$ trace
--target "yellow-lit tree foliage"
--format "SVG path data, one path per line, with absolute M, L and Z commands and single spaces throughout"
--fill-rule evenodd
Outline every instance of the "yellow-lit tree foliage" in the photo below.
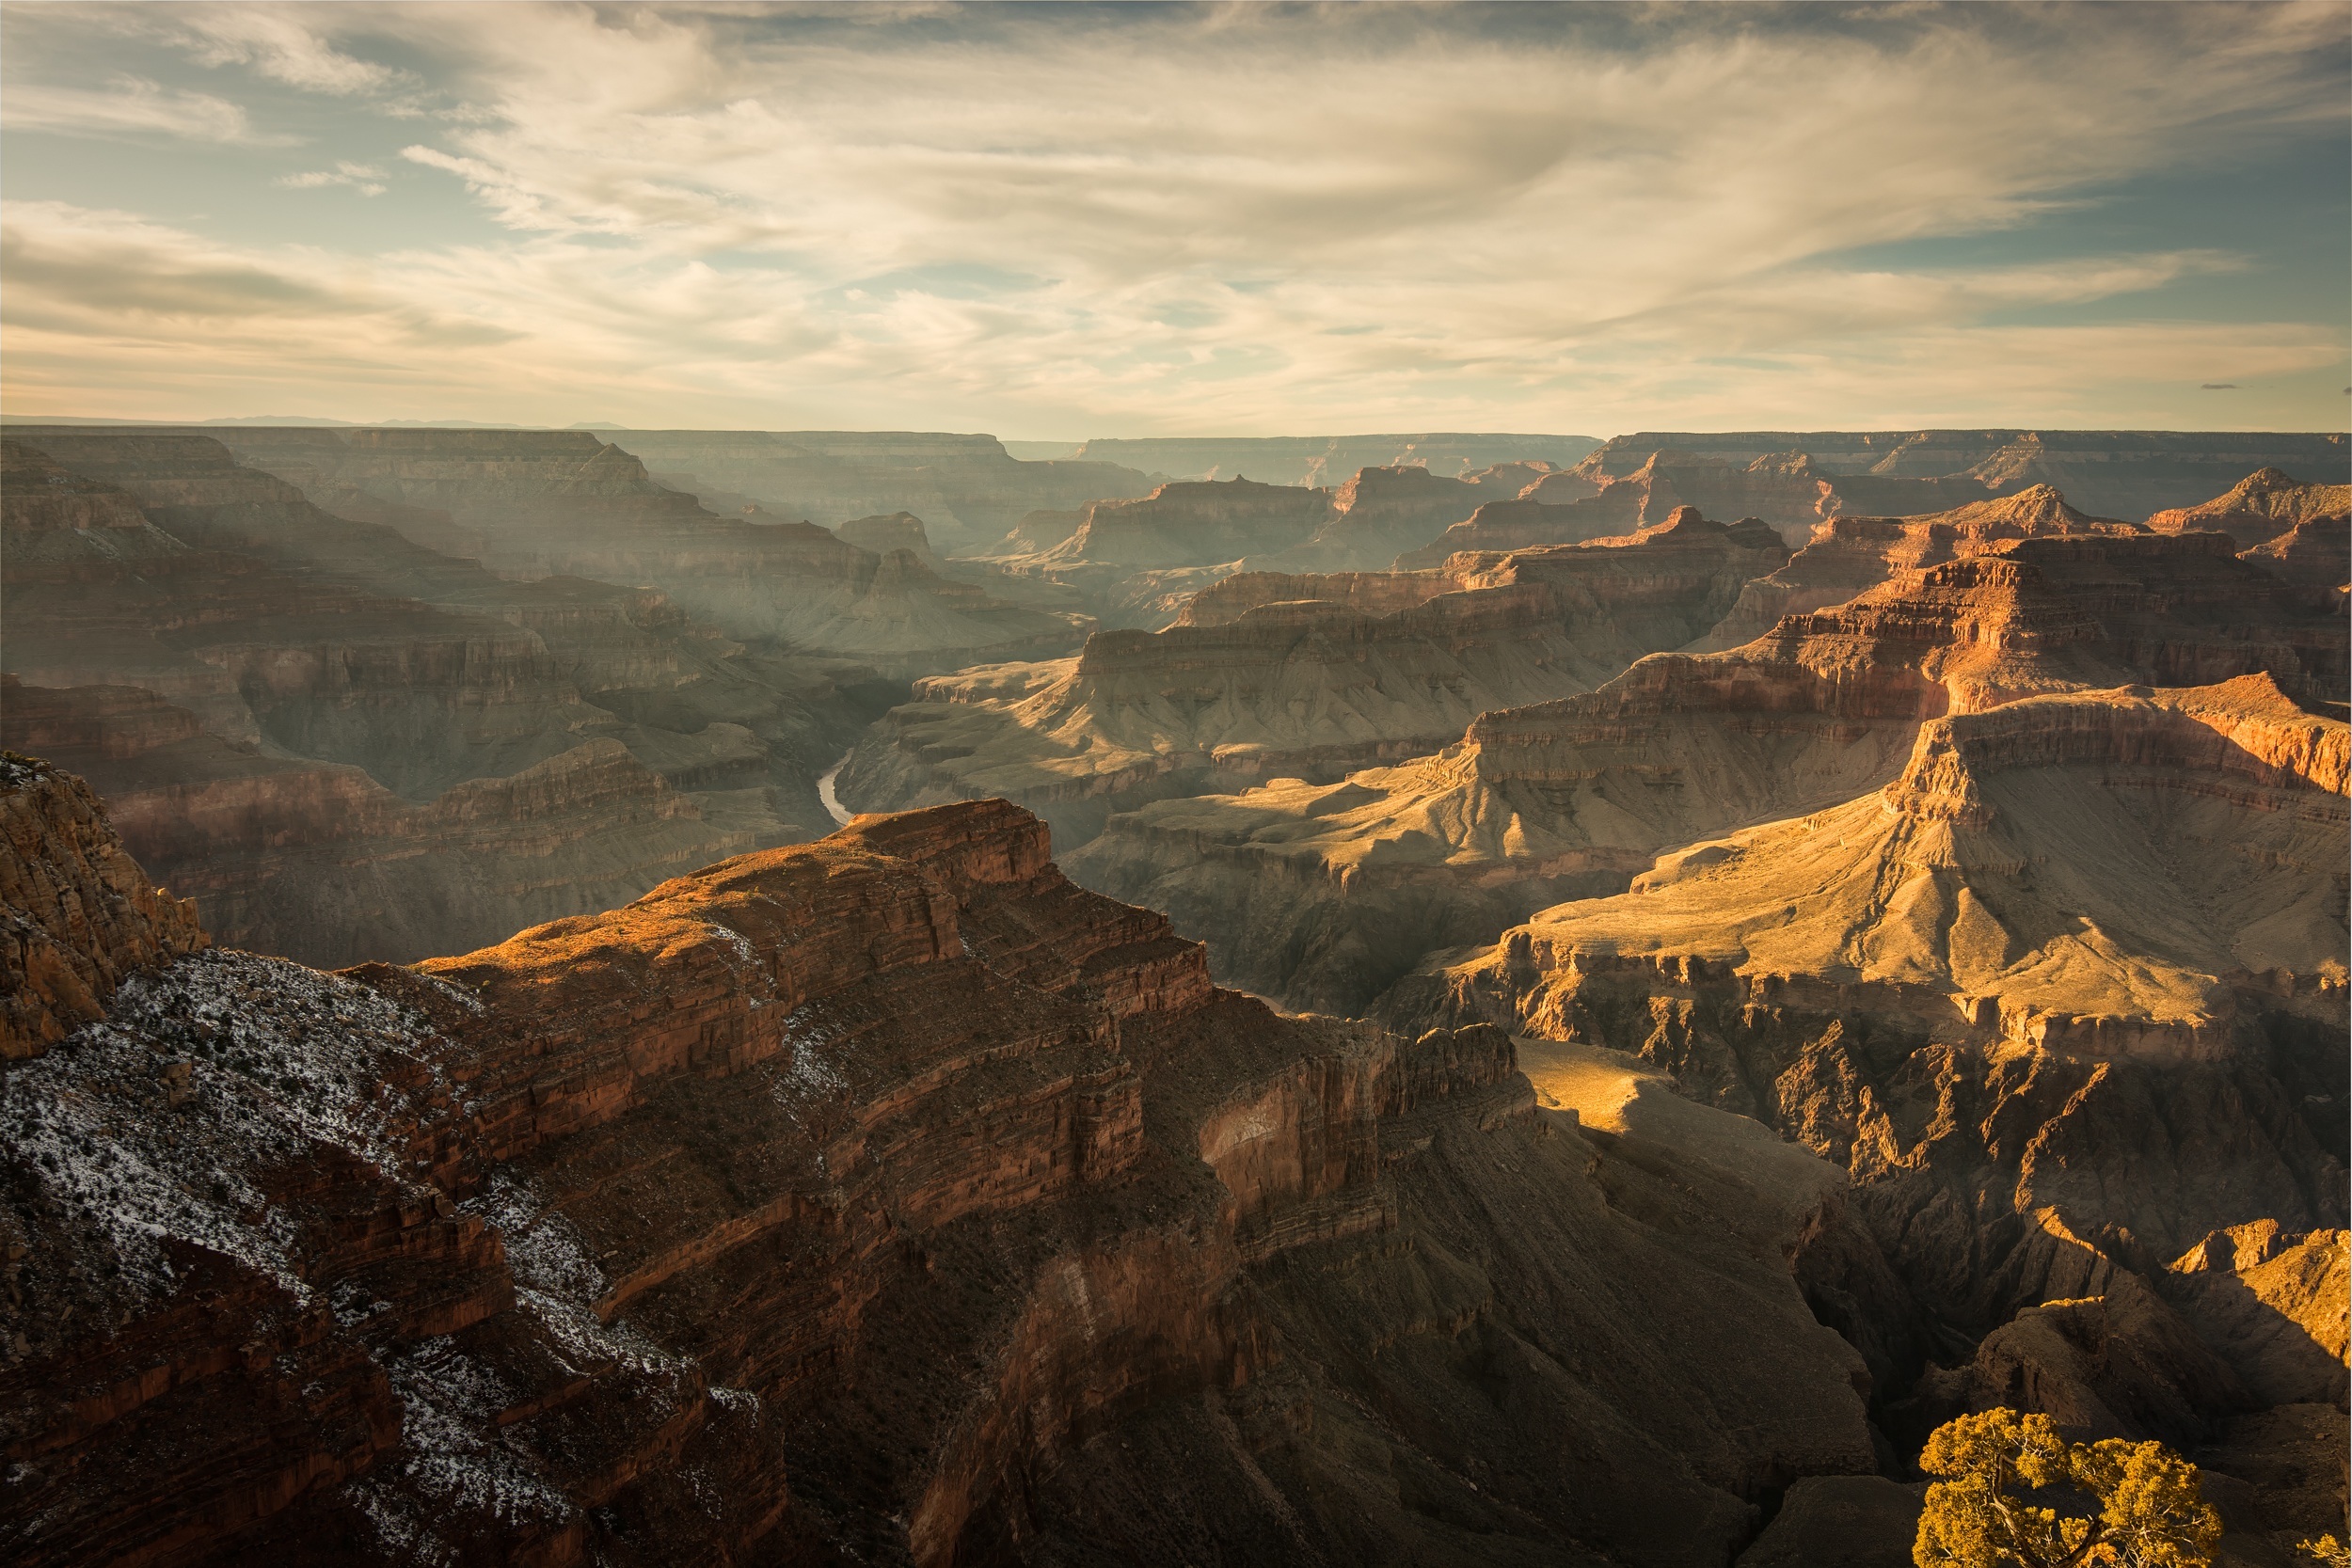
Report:
M 1949 1421 L 1931 1435 L 1919 1460 L 1924 1471 L 1939 1479 L 1930 1486 L 1913 1552 L 1919 1568 L 2209 1568 L 2221 1531 L 2219 1517 L 2201 1498 L 2196 1467 L 2159 1443 L 2114 1440 L 2071 1445 L 2063 1441 L 2049 1417 L 1999 1409 Z

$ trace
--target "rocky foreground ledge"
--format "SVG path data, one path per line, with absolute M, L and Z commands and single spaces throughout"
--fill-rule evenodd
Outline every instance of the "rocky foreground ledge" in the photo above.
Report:
M 1840 1176 L 1795 1148 L 1736 1169 L 1537 1107 L 1507 1034 L 1484 1025 L 1406 1037 L 1330 1019 L 1288 1017 L 1209 983 L 1201 952 L 1155 915 L 1075 888 L 1052 863 L 1042 824 L 997 800 L 861 820 L 819 843 L 728 860 L 607 914 L 559 921 L 467 957 L 333 974 L 202 945 L 185 909 L 147 889 L 74 779 L 28 765 L 0 783 L 9 823 L 0 872 L 11 928 L 108 977 L 60 1007 L 29 959 L 4 971 L 21 1056 L 0 1080 L 0 1555 L 16 1563 L 1322 1561 L 1724 1563 L 1753 1538 L 1792 1481 L 1875 1469 L 1863 1359 L 1806 1309 L 1787 1259 L 1835 1207 Z

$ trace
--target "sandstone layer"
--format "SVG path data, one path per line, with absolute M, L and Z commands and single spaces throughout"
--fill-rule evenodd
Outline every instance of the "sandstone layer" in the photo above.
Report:
M 2148 517 L 2148 527 L 2159 532 L 2218 531 L 2229 533 L 2243 549 L 2263 545 L 2297 527 L 2310 522 L 2352 519 L 2352 483 L 2301 483 L 2273 467 L 2250 473 L 2226 493 L 2196 506 L 2160 511 Z
M 1619 892 L 1661 851 L 1748 825 L 1833 807 L 1891 783 L 1908 764 L 1920 723 L 2040 694 L 2125 686 L 2213 684 L 2262 671 L 2299 699 L 2329 699 L 2344 685 L 2347 641 L 2341 612 L 2319 610 L 2213 534 L 2011 539 L 1864 594 L 1840 609 L 1786 617 L 1770 635 L 1724 654 L 1655 654 L 1590 694 L 1481 715 L 1456 744 L 1429 759 L 1359 772 L 1335 784 L 1283 778 L 1242 793 L 1162 801 L 1112 817 L 1102 835 L 1072 857 L 1073 873 L 1093 886 L 1168 911 L 1180 928 L 1206 936 L 1221 977 L 1302 1006 L 1355 1012 L 1435 949 L 1485 942 L 1549 903 Z
M 1976 501 L 1946 512 L 1907 516 L 1833 515 L 1820 524 L 1785 567 L 1749 585 L 1736 608 L 1698 646 L 1706 651 L 1736 647 L 1770 631 L 1784 615 L 1832 608 L 1905 573 L 1914 573 L 1960 556 L 1980 554 L 1998 540 L 2083 534 L 2129 534 L 2143 531 L 2137 524 L 2083 515 L 2049 485 L 2036 485 L 2003 499 Z
M 1805 1245 L 1798 1268 L 1817 1309 L 1871 1358 L 1879 1420 L 1899 1451 L 1953 1414 L 2000 1405 L 2047 1412 L 2075 1437 L 2157 1437 L 2187 1450 L 2235 1429 L 2224 1517 L 2242 1535 L 2295 1525 L 2311 1501 L 2265 1497 L 2253 1478 L 2295 1448 L 2296 1411 L 2325 1407 L 2336 1446 L 2344 1440 L 2344 1178 L 2346 862 L 2352 746 L 2342 720 L 2308 713 L 2260 674 L 2198 689 L 2132 689 L 2031 698 L 1926 723 L 1900 779 L 1849 804 L 1669 852 L 1626 894 L 1547 910 L 1488 949 L 1434 962 L 1387 999 L 1391 1020 L 1478 1018 L 1572 1045 L 1629 1053 L 1694 1099 L 1756 1117 L 1852 1175 L 1851 1203 Z M 2285 1423 L 2265 1437 L 2244 1425 L 2259 1410 Z
M 110 830 L 95 793 L 80 779 L 58 773 L 46 760 L 0 753 L 0 1060 L 37 1055 L 78 1026 L 98 1020 L 122 981 L 143 968 L 207 945 L 191 903 L 154 886 Z
M 1053 868 L 1041 823 L 999 803 L 867 819 L 818 844 L 727 861 L 609 914 L 558 922 L 463 958 L 333 975 L 233 952 L 188 956 L 123 985 L 110 1011 L 0 1079 L 0 1220 L 8 1269 L 0 1300 L 0 1537 L 24 1564 L 473 1561 L 1347 1562 L 1398 1551 L 1430 1563 L 1692 1564 L 1724 1562 L 1792 1478 L 1870 1469 L 1860 1358 L 1804 1308 L 1786 1259 L 1840 1188 L 1836 1169 L 1777 1144 L 1696 1159 L 1536 1106 L 1502 1032 L 1477 1027 L 1406 1039 L 1359 1023 L 1286 1018 L 1209 984 L 1200 953 L 1155 916 L 1076 889 Z
M 1617 546 L 1454 556 L 1443 570 L 1414 574 L 1240 574 L 1203 591 L 1168 630 L 1097 633 L 1075 661 L 981 669 L 921 683 L 916 702 L 892 711 L 861 739 L 839 778 L 840 799 L 858 810 L 890 810 L 956 799 L 1009 798 L 1046 816 L 1067 846 L 1085 843 L 1115 810 L 1279 776 L 1334 782 L 1355 768 L 1438 751 L 1482 712 L 1593 689 L 1647 652 L 1689 641 L 1723 615 L 1747 580 L 1786 559 L 1776 535 L 1756 524 L 1729 529 L 1686 513 Z

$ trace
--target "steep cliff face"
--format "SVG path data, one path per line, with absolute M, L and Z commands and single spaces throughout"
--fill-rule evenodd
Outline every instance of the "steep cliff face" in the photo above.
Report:
M 238 464 L 216 440 L 170 432 L 38 432 L 5 444 L 10 476 L 0 502 L 8 675 L 72 697 L 0 703 L 0 729 L 18 749 L 67 755 L 129 814 L 140 854 L 190 883 L 230 941 L 324 961 L 415 957 L 498 935 L 530 920 L 601 907 L 718 853 L 810 837 L 830 824 L 813 783 L 869 714 L 870 668 L 733 642 L 687 618 L 660 593 L 559 577 L 516 584 L 413 543 L 388 527 L 324 513 L 286 482 Z M 623 809 L 601 784 L 566 802 L 519 784 L 489 818 L 514 834 L 515 862 L 434 803 L 471 781 L 520 779 L 534 769 L 569 779 L 628 775 L 632 791 L 669 801 Z M 576 814 L 580 852 L 551 857 L 532 847 L 560 828 L 526 819 L 532 801 Z M 65 493 L 106 510 L 53 527 Z M 205 739 L 145 728 L 176 709 Z M 87 704 L 81 729 L 57 730 L 59 705 Z M 437 847 L 425 830 L 437 822 L 452 835 Z
M 0 1060 L 38 1055 L 73 1029 L 100 1018 L 119 987 L 137 971 L 207 945 L 191 903 L 154 886 L 109 830 L 97 798 L 85 783 L 40 761 L 9 753 L 0 758 Z
M 1892 782 L 1906 765 L 1920 723 L 2038 694 L 2141 683 L 2201 685 L 2265 671 L 2288 690 L 2317 699 L 2329 691 L 2347 650 L 2341 623 L 2231 550 L 2224 535 L 2010 539 L 1865 594 L 1838 610 L 1792 616 L 1745 648 L 1711 655 L 1654 654 L 1594 692 L 1482 715 L 1439 755 L 1321 785 L 1288 778 L 1242 793 L 1156 802 L 1116 816 L 1071 862 L 1088 884 L 1168 911 L 1181 928 L 1204 934 L 1222 976 L 1304 1006 L 1354 1012 L 1435 949 L 1485 942 L 1549 903 L 1618 892 L 1660 852 L 1749 824 L 1832 807 Z
M 1154 916 L 1073 888 L 1052 866 L 1041 824 L 998 803 L 866 820 L 819 844 L 728 861 L 607 915 L 559 922 L 464 958 L 331 975 L 235 953 L 188 957 L 124 986 L 109 1014 L 0 1080 L 0 1224 L 9 1240 L 0 1391 L 0 1529 L 22 1562 L 771 1561 L 1351 1560 L 1403 1542 L 1423 1562 L 1720 1563 L 1754 1530 L 1758 1499 L 1798 1476 L 1868 1469 L 1858 1357 L 1803 1307 L 1785 1254 L 1838 1186 L 1835 1170 L 1790 1152 L 1698 1160 L 1536 1108 L 1498 1030 L 1437 1031 L 1411 1042 L 1362 1025 L 1286 1018 L 1208 984 L 1199 951 Z
M 1613 515 L 1634 525 L 1655 523 L 1684 504 L 1716 516 L 1755 516 L 1780 529 L 1792 545 L 1801 545 L 1822 521 L 1845 514 L 1925 513 L 1977 503 L 1997 491 L 1973 477 L 1920 478 L 1833 473 L 1804 451 L 1771 451 L 1736 464 L 1673 448 L 1655 449 L 1632 466 L 1613 445 L 1598 450 L 1575 468 L 1546 479 L 1527 491 L 1524 499 L 1549 506 L 1579 508 L 1574 513 L 1499 513 L 1489 527 L 1534 533 L 1544 529 L 1580 531 Z M 1478 547 L 1466 533 L 1464 547 Z
M 907 550 L 928 568 L 937 565 L 922 519 L 902 510 L 889 515 L 875 515 L 851 519 L 834 527 L 837 537 L 881 557 L 897 550 Z
M 2054 487 L 2040 484 L 1998 499 L 1976 501 L 1951 511 L 1913 516 L 1833 515 L 1816 528 L 1811 538 L 1783 568 L 1750 584 L 1733 611 L 1698 645 L 1707 650 L 1738 647 L 1768 632 L 1783 616 L 1836 606 L 1904 573 L 1915 573 L 1959 556 L 1978 554 L 2003 539 L 2090 534 L 2124 535 L 2143 531 L 2136 524 L 2090 516 L 2073 508 Z
M 2212 531 L 2227 533 L 2240 545 L 2242 554 L 2287 580 L 2313 592 L 2322 602 L 2340 602 L 2340 592 L 2352 580 L 2352 484 L 2299 483 L 2276 468 L 2265 467 L 2248 476 L 2228 493 L 2193 507 L 2158 512 L 2149 518 L 2150 529 L 2168 533 Z
M 103 795 L 111 819 L 138 862 L 199 906 L 217 940 L 320 964 L 419 958 L 466 938 L 484 942 L 550 917 L 606 907 L 679 872 L 759 844 L 764 813 L 736 804 L 740 791 L 680 792 L 613 738 L 595 738 L 513 774 L 462 781 L 422 806 L 393 793 L 359 768 L 263 753 L 204 733 L 192 715 L 134 687 L 36 688 L 8 680 L 0 691 L 0 740 L 79 775 Z
M 1593 688 L 1646 652 L 1689 641 L 1727 609 L 1745 580 L 1786 558 L 1771 531 L 1729 529 L 1686 515 L 1619 547 L 1454 556 L 1443 573 L 1322 577 L 1254 573 L 1225 580 L 1168 631 L 1098 633 L 1077 660 L 1015 682 L 996 669 L 925 683 L 917 702 L 893 711 L 860 742 L 839 778 L 840 798 L 858 809 L 898 809 L 945 799 L 1011 798 L 1049 817 L 1068 844 L 1090 839 L 1112 811 L 1261 778 L 1297 775 L 1334 781 L 1355 767 L 1438 751 L 1485 710 Z
M 2342 1288 L 2347 805 L 2352 756 L 2343 721 L 2304 712 L 2264 675 L 2205 689 L 2121 690 L 2034 698 L 1925 724 L 1901 778 L 1846 805 L 1672 851 L 1625 895 L 1550 909 L 1477 954 L 1434 964 L 1391 994 L 1388 1017 L 1484 1018 L 1552 1039 L 1628 1053 L 1670 1074 L 1681 1093 L 1755 1117 L 1851 1171 L 1851 1207 L 1812 1241 L 1800 1268 L 1818 1308 L 1871 1357 L 1886 1430 L 1900 1445 L 1961 1410 L 2001 1404 L 2047 1411 L 2081 1435 L 2157 1436 L 2187 1448 L 2252 1408 L 2343 1401 L 2341 1336 L 2312 1332 Z
M 2352 483 L 2300 483 L 2276 467 L 2263 467 L 2247 476 L 2228 492 L 2195 506 L 2159 511 L 2148 517 L 2148 527 L 2158 532 L 2222 531 L 2231 535 L 2242 549 L 2264 545 L 2303 523 L 2352 519 Z
M 1123 567 L 1199 567 L 1236 562 L 1247 556 L 1275 554 L 1305 543 L 1331 515 L 1331 495 L 1327 490 L 1260 483 L 1240 477 L 1222 483 L 1170 483 L 1139 499 L 1105 500 L 1088 505 L 1076 532 L 1045 555 L 1047 561 L 1067 566 L 1081 562 Z

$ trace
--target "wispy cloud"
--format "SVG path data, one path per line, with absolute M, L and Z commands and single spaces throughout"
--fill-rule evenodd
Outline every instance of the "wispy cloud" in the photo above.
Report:
M 204 142 L 255 146 L 290 146 L 294 137 L 257 134 L 242 105 L 213 95 L 165 87 L 152 81 L 124 74 L 103 88 L 82 88 L 29 83 L 11 85 L 0 97 L 0 127 L 14 131 L 35 131 L 118 138 L 163 135 Z
M 362 196 L 376 197 L 386 193 L 385 171 L 378 166 L 340 160 L 332 169 L 305 171 L 278 177 L 274 182 L 283 187 L 296 189 L 315 189 L 335 186 L 355 187 Z
M 400 197 L 469 207 L 507 238 L 436 241 L 427 224 L 393 256 L 184 241 L 233 276 L 321 292 L 359 323 L 330 377 L 306 332 L 269 335 L 244 316 L 137 308 L 154 342 L 186 339 L 173 372 L 217 334 L 244 375 L 279 352 L 287 383 L 328 384 L 364 357 L 389 385 L 438 386 L 430 334 L 481 330 L 505 345 L 438 411 L 511 418 L 643 417 L 1011 424 L 1031 429 L 1285 429 L 1379 422 L 1570 426 L 1789 418 L 1869 423 L 1939 416 L 2114 421 L 2151 378 L 2187 393 L 2217 372 L 2244 381 L 2342 359 L 2342 322 L 2117 322 L 2120 306 L 2252 268 L 2249 253 L 2182 245 L 1921 265 L 1886 260 L 1934 236 L 2028 234 L 2106 185 L 2195 162 L 2217 166 L 2344 119 L 2341 8 L 1109 9 L 280 7 L 167 12 L 177 47 L 228 82 L 237 71 L 385 115 L 432 113 L 351 160 L 273 179 L 297 188 L 384 189 L 391 147 L 417 171 Z M 63 260 L 16 288 L 6 326 L 100 317 L 83 296 L 137 295 L 121 234 L 60 209 L 13 219 L 30 254 L 98 256 L 87 276 Z M 173 244 L 142 251 L 162 293 L 195 287 Z M 103 362 L 129 367 L 145 337 L 116 335 Z M 2016 325 L 2099 305 L 2097 325 Z
M 328 40 L 326 29 L 314 26 L 306 8 L 273 5 L 172 7 L 152 20 L 200 63 L 210 66 L 245 65 L 270 79 L 309 91 L 339 95 L 379 92 L 412 81 L 407 72 L 339 51 Z

